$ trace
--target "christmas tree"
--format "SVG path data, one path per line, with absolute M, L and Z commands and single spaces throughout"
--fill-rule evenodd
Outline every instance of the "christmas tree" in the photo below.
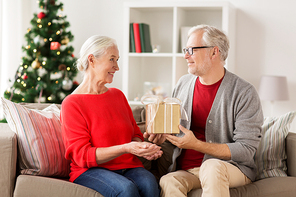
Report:
M 68 44 L 72 41 L 74 37 L 71 32 L 66 30 L 71 25 L 66 21 L 66 17 L 61 14 L 63 10 L 63 4 L 58 2 L 58 0 L 37 0 L 41 12 L 34 14 L 34 17 L 31 22 L 32 27 L 27 29 L 27 33 L 25 35 L 26 45 L 22 47 L 25 55 L 22 59 L 21 63 L 16 72 L 14 79 L 9 81 L 13 84 L 4 92 L 4 97 L 14 102 L 22 102 L 31 103 L 36 102 L 59 103 L 78 86 L 77 82 L 72 82 L 77 73 L 75 66 L 76 59 L 73 54 L 74 48 Z

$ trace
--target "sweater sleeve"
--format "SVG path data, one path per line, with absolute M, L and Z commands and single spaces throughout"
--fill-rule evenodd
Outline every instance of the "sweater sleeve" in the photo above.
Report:
M 86 168 L 97 167 L 96 159 L 95 155 L 96 147 L 93 147 L 90 142 L 91 138 L 90 133 L 87 128 L 87 123 L 82 114 L 83 114 L 80 108 L 79 109 L 79 104 L 72 99 L 66 98 L 62 104 L 61 114 L 61 118 L 63 137 L 64 142 L 66 151 L 65 154 L 66 159 L 69 159 L 77 165 L 82 168 Z
M 234 134 L 233 139 L 235 143 L 229 143 L 227 144 L 231 152 L 231 158 L 233 161 L 245 163 L 249 162 L 254 156 L 259 145 L 261 137 L 261 126 L 263 122 L 263 116 L 261 108 L 260 101 L 259 97 L 253 87 L 251 87 L 247 90 L 243 92 L 245 93 L 241 97 L 239 104 L 237 105 L 235 125 L 235 129 L 232 134 Z

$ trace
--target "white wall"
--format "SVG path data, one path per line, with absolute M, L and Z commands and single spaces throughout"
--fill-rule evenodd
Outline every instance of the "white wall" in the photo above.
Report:
M 296 1 L 292 0 L 284 0 L 280 1 L 276 0 L 228 0 L 237 8 L 236 43 L 236 74 L 240 76 L 254 85 L 258 89 L 261 75 L 283 75 L 287 76 L 290 96 L 290 101 L 275 102 L 273 115 L 280 115 L 289 111 L 296 110 L 296 70 L 296 35 L 296 21 L 295 23 L 296 14 L 295 9 L 296 5 Z M 96 34 L 107 35 L 116 39 L 118 43 L 119 50 L 122 51 L 123 35 L 123 3 L 128 0 L 85 0 L 83 1 L 61 0 L 64 4 L 64 13 L 71 25 L 70 29 L 75 37 L 73 44 L 75 50 L 74 54 L 78 56 L 79 50 L 84 41 L 90 36 Z M 19 26 L 22 39 L 24 39 L 24 34 L 33 15 L 33 12 L 39 12 L 36 0 L 25 0 L 30 7 L 24 6 L 22 13 L 22 21 L 24 25 Z M 19 52 L 23 43 L 13 43 L 12 49 L 14 52 L 9 55 L 11 62 L 10 68 L 14 73 L 20 60 Z M 122 71 L 119 71 L 116 75 L 112 85 L 121 89 Z M 268 102 L 262 102 L 263 108 L 266 116 L 270 115 L 270 106 Z M 19 18 L 15 17 L 10 19 L 12 23 L 19 24 Z M 291 128 L 296 132 L 296 123 L 295 119 Z M 3 0 L 6 1 L 15 1 L 19 3 L 22 0 Z M 149 0 L 129 0 L 130 1 L 151 1 Z M 120 60 L 118 64 L 123 64 Z

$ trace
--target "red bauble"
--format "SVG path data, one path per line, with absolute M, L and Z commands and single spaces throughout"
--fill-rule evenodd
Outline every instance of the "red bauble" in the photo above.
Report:
M 39 19 L 43 19 L 46 15 L 44 12 L 40 12 L 37 16 Z
M 59 50 L 61 45 L 59 42 L 51 42 L 50 49 L 53 50 Z
M 75 57 L 74 54 L 71 54 L 71 57 Z
M 29 78 L 28 77 L 26 73 L 21 77 L 25 80 Z

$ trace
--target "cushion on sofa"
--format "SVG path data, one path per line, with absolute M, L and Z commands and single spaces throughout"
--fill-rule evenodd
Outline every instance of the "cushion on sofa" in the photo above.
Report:
M 286 171 L 287 170 L 286 161 L 287 155 L 285 149 L 285 140 L 288 134 L 290 124 L 293 120 L 296 114 L 296 112 L 290 112 L 278 117 L 267 117 L 264 119 L 264 123 L 262 127 L 262 138 L 258 148 L 255 156 L 255 160 L 257 167 L 257 179 L 261 179 L 270 177 L 287 176 Z
M 3 106 L 3 112 L 11 129 L 17 134 L 18 140 L 18 146 L 19 152 L 18 156 L 19 165 L 21 170 L 21 174 L 39 175 L 44 176 L 64 177 L 68 177 L 69 173 L 69 161 L 64 158 L 65 150 L 62 139 L 60 120 L 60 110 L 56 105 L 52 104 L 42 110 L 30 109 L 18 104 L 3 98 L 1 98 Z
M 14 194 L 12 195 L 15 197 L 102 197 L 104 196 L 92 189 L 88 188 L 84 186 L 60 179 L 37 176 L 21 175 L 17 177 Z

